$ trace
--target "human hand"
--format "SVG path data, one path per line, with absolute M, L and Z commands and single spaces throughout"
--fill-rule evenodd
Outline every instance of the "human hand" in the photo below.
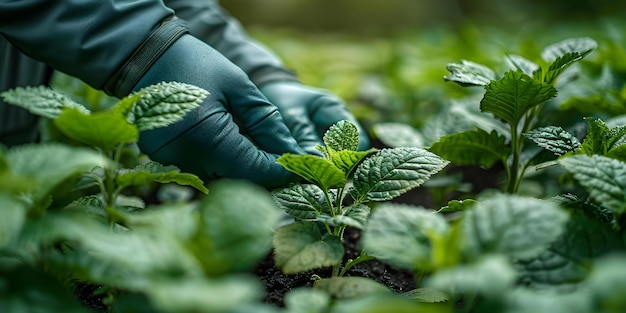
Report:
M 326 91 L 310 87 L 297 82 L 285 81 L 276 81 L 260 86 L 261 91 L 273 104 L 277 106 L 285 122 L 300 146 L 308 153 L 319 154 L 314 145 L 321 144 L 323 136 L 330 126 L 342 120 L 347 120 L 357 125 L 360 135 L 358 148 L 361 150 L 369 148 L 369 138 L 366 133 L 349 111 L 342 100 Z
M 158 162 L 177 165 L 181 170 L 194 173 L 206 180 L 224 177 L 247 179 L 267 187 L 274 187 L 284 185 L 294 177 L 275 161 L 279 155 L 287 152 L 299 154 L 304 153 L 284 123 L 277 108 L 265 98 L 244 72 L 211 47 L 189 35 L 184 35 L 173 44 L 156 62 L 135 86 L 135 90 L 163 81 L 175 81 L 187 83 L 206 89 L 210 93 L 199 108 L 187 114 L 182 121 L 169 126 L 144 132 L 140 136 L 139 145 L 142 151 Z

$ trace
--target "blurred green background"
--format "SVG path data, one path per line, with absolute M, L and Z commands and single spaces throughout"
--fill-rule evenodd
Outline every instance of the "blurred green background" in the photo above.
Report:
M 591 76 L 599 75 L 602 67 L 609 66 L 617 73 L 626 73 L 626 60 L 624 32 L 626 23 L 622 22 L 626 12 L 626 1 L 610 0 L 572 0 L 568 1 L 514 0 L 489 1 L 485 0 L 393 0 L 379 1 L 345 0 L 235 0 L 222 1 L 222 5 L 241 21 L 251 35 L 280 55 L 288 66 L 296 71 L 302 81 L 308 84 L 328 89 L 342 97 L 365 126 L 369 128 L 379 122 L 401 122 L 419 128 L 447 109 L 452 101 L 465 98 L 482 91 L 444 82 L 443 76 L 447 75 L 446 65 L 464 59 L 487 65 L 500 72 L 505 69 L 504 57 L 509 54 L 517 54 L 534 61 L 540 61 L 540 52 L 547 45 L 571 37 L 591 37 L 600 43 L 598 50 L 586 60 L 585 68 Z

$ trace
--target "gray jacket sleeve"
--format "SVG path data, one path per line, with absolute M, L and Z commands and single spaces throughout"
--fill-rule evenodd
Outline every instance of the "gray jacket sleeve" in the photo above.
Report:
M 280 59 L 266 48 L 249 37 L 238 21 L 222 8 L 217 0 L 165 0 L 165 4 L 176 12 L 177 16 L 187 22 L 191 34 L 213 47 L 246 72 L 251 80 L 258 86 L 271 81 L 280 80 L 296 80 L 295 74 L 284 66 Z
M 128 1 L 114 0 L 66 0 L 60 1 L 38 0 L 26 0 L 16 1 L 0 0 L 0 34 L 25 54 L 36 60 L 43 62 L 55 69 L 79 78 L 97 89 L 103 89 L 110 94 L 120 97 L 127 95 L 138 80 L 160 55 L 180 36 L 188 30 L 161 1 L 147 0 Z

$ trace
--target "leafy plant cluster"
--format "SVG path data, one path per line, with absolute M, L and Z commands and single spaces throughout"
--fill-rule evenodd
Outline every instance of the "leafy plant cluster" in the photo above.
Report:
M 95 307 L 107 311 L 227 312 L 257 304 L 262 295 L 258 280 L 242 273 L 254 266 L 270 249 L 273 230 L 280 213 L 267 192 L 249 183 L 226 180 L 211 185 L 211 195 L 192 202 L 185 198 L 171 197 L 162 204 L 148 204 L 134 192 L 136 187 L 147 187 L 154 183 L 190 186 L 205 194 L 209 191 L 196 175 L 180 172 L 175 166 L 166 166 L 150 161 L 127 167 L 123 155 L 130 153 L 140 131 L 161 127 L 180 120 L 188 110 L 198 107 L 207 92 L 194 86 L 172 82 L 149 86 L 119 101 L 107 110 L 93 112 L 62 94 L 44 87 L 19 88 L 2 93 L 3 99 L 49 119 L 67 139 L 67 143 L 51 142 L 18 146 L 0 152 L 0 312 L 87 312 L 87 307 L 78 303 L 76 295 L 83 299 L 102 299 Z

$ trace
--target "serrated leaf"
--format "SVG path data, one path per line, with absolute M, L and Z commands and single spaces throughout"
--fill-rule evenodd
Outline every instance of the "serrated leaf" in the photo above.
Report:
M 367 159 L 357 167 L 354 176 L 354 185 L 350 192 L 357 202 L 370 201 L 382 201 L 389 200 L 404 193 L 413 188 L 420 186 L 432 176 L 444 168 L 449 162 L 432 153 L 420 148 L 413 148 L 405 147 L 403 148 L 383 149 L 379 153 Z
M 328 234 L 322 235 L 320 229 L 316 223 L 296 222 L 278 229 L 273 238 L 274 254 L 275 265 L 280 268 L 283 273 L 287 274 L 291 274 L 334 265 L 338 263 L 342 260 L 344 253 L 343 243 L 339 237 Z
M 623 244 L 610 224 L 595 218 L 588 216 L 580 210 L 576 210 L 572 215 L 566 226 L 566 231 L 553 242 L 548 249 L 535 258 L 517 262 L 516 267 L 519 273 L 520 282 L 525 285 L 539 289 L 572 290 L 584 283 L 594 265 L 594 259 L 613 251 L 618 251 L 624 248 Z
M 191 247 L 197 257 L 203 264 L 205 273 L 212 275 L 222 275 L 234 272 L 248 270 L 267 255 L 271 248 L 272 236 L 280 218 L 281 211 L 277 207 L 268 191 L 248 181 L 226 180 L 220 180 L 210 185 L 211 194 L 203 198 L 199 205 L 200 223 L 197 231 L 194 235 Z
M 562 155 L 568 152 L 577 150 L 581 144 L 578 139 L 568 132 L 557 126 L 549 126 L 531 130 L 524 135 L 541 147 L 546 149 L 552 152 L 556 155 Z
M 439 270 L 426 280 L 425 285 L 452 294 L 474 293 L 482 295 L 486 297 L 497 297 L 513 287 L 516 277 L 516 273 L 511 264 L 502 255 L 489 255 L 482 258 L 476 262 L 465 265 L 460 265 L 452 268 Z
M 386 203 L 378 206 L 369 219 L 362 237 L 361 243 L 364 249 L 368 254 L 391 264 L 408 269 L 425 268 L 432 268 L 432 248 L 434 241 L 447 235 L 450 230 L 448 225 L 443 216 L 432 211 L 428 211 L 420 207 L 398 204 Z
M 584 155 L 575 155 L 558 161 L 566 170 L 572 173 L 574 177 L 589 193 L 591 197 L 602 205 L 608 208 L 617 214 L 622 214 L 626 209 L 626 163 L 600 155 L 594 155 L 590 156 Z
M 549 84 L 553 84 L 561 73 L 562 73 L 573 64 L 583 58 L 581 54 L 577 52 L 567 53 L 563 55 L 556 58 L 550 65 L 546 73 L 543 81 Z
M 588 122 L 588 128 L 587 133 L 581 145 L 580 149 L 580 153 L 583 153 L 587 155 L 592 155 L 597 154 L 602 155 L 606 152 L 604 142 L 606 138 L 609 131 L 608 126 L 601 120 L 588 117 L 584 120 Z
M 37 86 L 35 87 L 20 87 L 0 93 L 0 95 L 5 102 L 22 107 L 23 108 L 36 115 L 42 116 L 47 118 L 54 119 L 66 108 L 72 108 L 84 113 L 89 113 L 89 110 L 82 105 L 75 102 L 69 97 L 50 88 L 43 86 Z
M 209 93 L 205 90 L 192 85 L 178 82 L 162 82 L 157 84 L 146 87 L 138 91 L 142 95 L 133 108 L 131 112 L 133 116 L 131 120 L 140 131 L 144 131 L 167 126 L 183 119 L 188 112 L 198 107 Z
M 128 117 L 134 106 L 139 100 L 143 94 L 143 92 L 137 92 L 127 96 L 123 98 L 113 105 L 113 107 L 109 110 L 125 117 Z
M 67 179 L 74 177 L 95 167 L 105 167 L 110 161 L 91 149 L 71 147 L 53 143 L 40 144 L 24 145 L 13 148 L 7 152 L 6 157 L 8 163 L 14 175 L 28 178 L 33 181 L 30 192 L 36 201 L 41 200 L 46 195 L 56 186 Z
M 322 290 L 328 294 L 333 298 L 338 299 L 350 299 L 367 296 L 371 296 L 374 294 L 385 294 L 390 293 L 389 288 L 383 284 L 368 278 L 356 276 L 351 277 L 336 277 L 326 278 L 315 281 L 314 288 L 318 290 Z
M 347 120 L 343 120 L 338 122 L 329 128 L 323 137 L 323 141 L 326 146 L 331 148 L 336 151 L 348 150 L 352 151 L 356 151 L 358 146 L 359 136 L 359 132 L 357 126 Z
M 55 126 L 64 134 L 71 139 L 84 144 L 100 148 L 106 151 L 110 150 L 121 144 L 131 143 L 138 140 L 139 133 L 136 127 L 127 121 L 125 117 L 117 113 L 109 111 L 87 114 L 75 109 L 65 109 L 54 121 Z
M 535 72 L 540 69 L 539 65 L 521 56 L 512 54 L 506 56 L 506 61 L 509 67 L 513 70 L 518 70 L 529 76 L 533 77 Z
M 328 190 L 331 188 L 343 186 L 346 182 L 345 174 L 342 170 L 338 168 L 330 161 L 314 155 L 297 155 L 286 153 L 277 159 L 277 162 L 283 166 L 284 168 L 317 185 L 324 190 Z
M 462 222 L 465 251 L 469 257 L 476 257 L 486 253 L 501 253 L 515 259 L 530 259 L 537 256 L 546 250 L 552 242 L 558 238 L 563 232 L 568 216 L 558 205 L 552 202 L 538 199 L 505 194 L 493 196 L 486 200 L 478 202 L 472 209 L 466 211 Z
M 423 287 L 415 289 L 410 291 L 403 293 L 403 295 L 414 301 L 426 303 L 436 303 L 445 302 L 449 300 L 449 296 L 445 293 L 441 291 L 431 287 Z
M 459 63 L 449 63 L 446 68 L 450 73 L 450 75 L 444 77 L 445 80 L 455 82 L 463 86 L 483 86 L 489 84 L 491 81 L 496 79 L 496 75 L 494 71 L 483 65 L 465 60 L 463 60 Z
M 541 55 L 544 60 L 548 62 L 553 62 L 558 58 L 568 53 L 579 53 L 583 58 L 597 48 L 597 42 L 591 38 L 585 37 L 575 38 L 566 39 L 562 41 L 552 44 L 548 46 L 542 51 Z
M 351 174 L 353 170 L 359 163 L 368 156 L 379 151 L 376 149 L 371 149 L 364 151 L 358 151 L 346 150 L 336 151 L 331 148 L 327 148 L 327 152 L 328 158 L 334 165 L 345 173 L 346 178 Z
M 547 101 L 556 96 L 556 90 L 552 85 L 538 81 L 519 71 L 507 71 L 501 79 L 492 82 L 485 86 L 485 93 L 480 105 L 481 111 L 492 113 L 499 118 L 505 121 L 511 125 L 517 125 L 521 118 L 531 109 Z
M 366 222 L 369 216 L 371 210 L 368 206 L 361 204 L 356 205 L 345 208 L 347 212 L 343 215 L 339 215 L 331 216 L 327 214 L 321 214 L 317 216 L 312 220 L 316 221 L 321 222 L 327 225 L 332 226 L 349 226 L 358 229 L 363 229 Z
M 462 165 L 479 165 L 488 168 L 492 167 L 496 162 L 505 160 L 511 152 L 511 148 L 506 143 L 506 139 L 495 131 L 488 133 L 481 129 L 474 129 L 443 136 L 428 149 L 430 151 L 455 164 Z
M 139 165 L 132 169 L 121 169 L 116 177 L 116 182 L 120 187 L 137 186 L 145 185 L 153 182 L 166 183 L 171 183 L 173 182 L 182 185 L 190 186 L 206 194 L 209 192 L 203 181 L 195 175 L 188 173 L 181 173 L 177 167 L 172 165 L 166 166 L 154 161 L 151 161 L 144 164 Z
M 318 215 L 324 212 L 329 212 L 329 208 L 322 190 L 318 186 L 311 184 L 296 184 L 296 185 L 278 190 L 272 192 L 272 196 L 281 209 L 293 216 L 300 219 L 313 219 Z
M 424 147 L 424 140 L 422 135 L 415 129 L 409 125 L 401 123 L 386 122 L 388 123 L 381 123 L 375 124 L 373 128 L 377 138 L 390 147 Z

